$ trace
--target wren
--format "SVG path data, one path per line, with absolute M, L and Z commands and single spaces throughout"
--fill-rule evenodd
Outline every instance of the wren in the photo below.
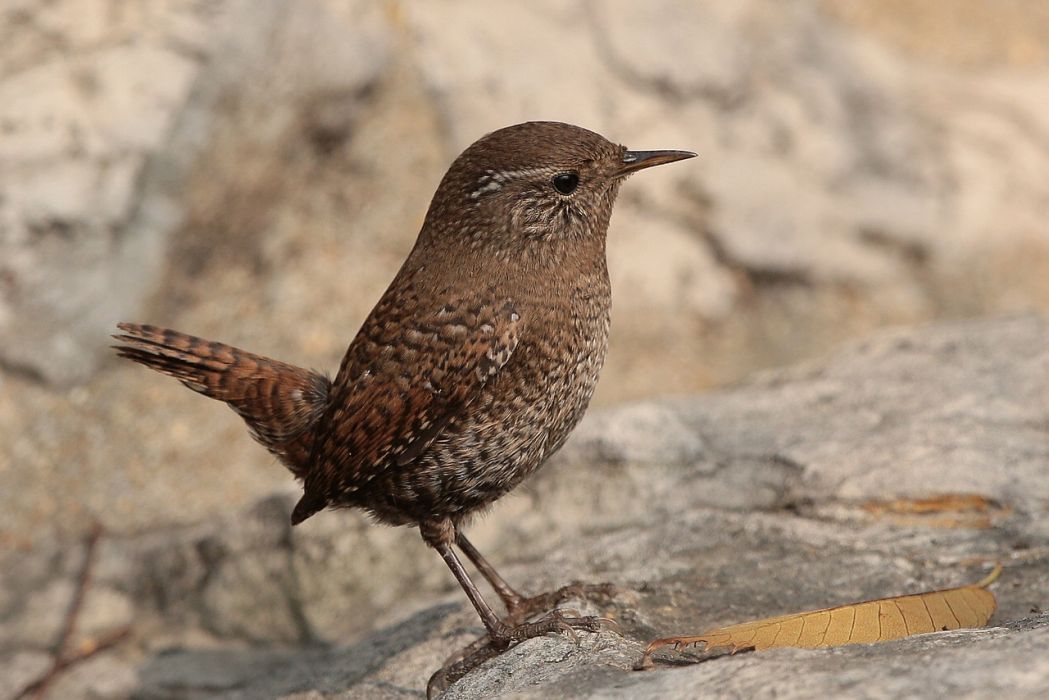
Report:
M 147 325 L 120 323 L 118 354 L 176 378 L 191 389 L 229 404 L 246 422 L 252 435 L 303 483 L 304 493 L 290 517 L 294 525 L 329 507 L 361 508 L 383 524 L 417 526 L 424 540 L 442 556 L 488 629 L 486 644 L 497 652 L 529 637 L 570 629 L 597 630 L 600 618 L 570 617 L 548 609 L 572 590 L 527 598 L 508 585 L 465 537 L 461 528 L 471 517 L 520 484 L 558 450 L 586 410 L 595 389 L 608 347 L 611 295 L 606 262 L 606 231 L 620 186 L 631 173 L 696 155 L 679 150 L 631 151 L 586 129 L 558 122 L 528 122 L 491 132 L 467 148 L 452 164 L 435 193 L 414 248 L 348 348 L 334 379 L 230 346 Z M 453 548 L 457 546 L 489 581 L 510 612 L 501 619 L 480 594 Z M 549 613 L 529 623 L 538 611 Z

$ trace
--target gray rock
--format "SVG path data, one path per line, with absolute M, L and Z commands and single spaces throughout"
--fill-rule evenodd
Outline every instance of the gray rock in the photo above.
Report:
M 43 5 L 20 3 L 6 5 L 2 23 L 7 33 L 20 35 L 19 41 L 3 40 L 5 73 L 0 84 L 0 120 L 4 125 L 0 193 L 0 273 L 6 281 L 0 301 L 0 363 L 55 382 L 87 377 L 111 320 L 134 310 L 161 267 L 163 235 L 177 222 L 177 209 L 167 196 L 148 198 L 157 177 L 148 178 L 150 157 L 176 137 L 179 116 L 192 93 L 195 74 L 200 71 L 208 53 L 209 13 L 182 8 L 111 24 L 101 21 L 92 5 L 66 2 Z M 53 41 L 71 47 L 67 53 L 52 50 Z M 127 41 L 138 32 L 139 42 Z
M 544 657 L 543 653 L 504 655 L 499 666 L 469 676 L 442 697 L 449 699 L 489 697 L 537 698 L 560 697 L 619 698 L 813 698 L 990 697 L 1042 698 L 1049 690 L 1049 620 L 1045 615 L 1003 628 L 923 635 L 891 643 L 852 646 L 822 651 L 784 649 L 755 654 L 715 658 L 689 666 L 646 673 L 630 673 L 628 669 L 608 666 L 582 648 L 568 653 L 582 658 L 574 663 Z
M 145 299 L 162 280 L 170 233 L 184 221 L 184 186 L 202 148 L 213 135 L 223 103 L 267 100 L 270 120 L 287 119 L 306 96 L 348 95 L 373 80 L 383 64 L 384 48 L 362 2 L 336 3 L 225 0 L 203 5 L 175 5 L 147 1 L 136 11 L 105 13 L 93 4 L 64 1 L 52 3 L 7 3 L 0 13 L 0 201 L 0 366 L 59 384 L 87 379 L 96 366 L 115 322 L 139 313 Z
M 1000 693 L 1032 698 L 1048 689 L 1049 618 L 1040 613 L 1049 598 L 1049 486 L 1042 476 L 1049 457 L 1049 318 L 1022 317 L 891 332 L 804 365 L 760 375 L 742 387 L 701 397 L 650 402 L 592 414 L 547 470 L 470 529 L 473 540 L 527 593 L 579 579 L 614 582 L 622 593 L 607 605 L 573 600 L 568 606 L 617 619 L 624 633 L 532 640 L 487 663 L 451 687 L 450 698 L 545 695 L 559 697 L 692 697 L 697 691 L 739 697 L 824 693 L 864 698 L 918 693 L 935 697 Z M 411 530 L 374 527 L 353 512 L 326 513 L 293 530 L 286 522 L 295 495 L 285 491 L 217 523 L 103 540 L 85 621 L 94 636 L 131 620 L 136 640 L 92 661 L 64 696 L 121 694 L 133 672 L 136 697 L 415 697 L 448 655 L 482 633 L 478 619 L 439 561 Z M 937 634 L 873 646 L 817 651 L 778 651 L 721 658 L 716 654 L 669 655 L 656 672 L 633 672 L 645 641 L 783 613 L 972 583 L 996 560 L 1005 563 L 992 629 Z M 23 654 L 42 654 L 53 641 L 83 555 L 79 548 L 56 546 L 6 558 L 0 572 L 0 663 L 7 669 Z M 867 499 L 918 498 L 957 491 L 981 494 L 1002 506 L 986 522 L 945 526 L 872 515 Z
M 758 369 L 795 362 L 883 324 L 1046 308 L 1048 269 L 1045 80 L 1016 56 L 1041 54 L 1049 28 L 1014 3 L 994 9 L 993 20 L 959 21 L 985 5 L 967 1 L 965 12 L 930 3 L 868 7 L 847 0 L 747 1 L 724 7 L 672 2 L 378 3 L 361 0 L 238 0 L 174 6 L 141 0 L 126 11 L 103 12 L 93 3 L 16 1 L 0 12 L 0 339 L 0 528 L 5 546 L 24 547 L 43 539 L 76 537 L 96 517 L 114 534 L 197 523 L 249 506 L 288 480 L 249 439 L 235 415 L 139 368 L 120 365 L 92 374 L 118 316 L 166 325 L 307 366 L 330 370 L 409 249 L 434 186 L 459 148 L 487 130 L 527 117 L 573 120 L 636 146 L 690 146 L 702 157 L 628 183 L 608 241 L 615 300 L 613 344 L 595 404 L 723 386 Z M 957 48 L 1002 43 L 973 64 L 926 60 L 954 41 Z M 901 51 L 896 33 L 910 33 L 914 42 Z M 921 26 L 952 27 L 930 35 Z M 72 389 L 64 381 L 91 375 Z
M 42 652 L 20 651 L 0 657 L 0 698 L 16 698 L 31 684 L 51 667 L 52 661 L 49 655 Z
M 696 509 L 651 520 L 644 526 L 573 538 L 539 565 L 517 564 L 507 569 L 513 578 L 539 590 L 584 570 L 588 578 L 611 579 L 628 591 L 610 606 L 594 607 L 573 603 L 585 613 L 601 612 L 618 620 L 626 634 L 583 635 L 578 645 L 560 637 L 531 640 L 492 660 L 451 687 L 449 698 L 498 697 L 520 693 L 561 697 L 693 697 L 699 688 L 717 688 L 710 695 L 737 697 L 799 696 L 809 687 L 835 695 L 850 691 L 861 697 L 888 697 L 911 688 L 929 688 L 922 696 L 953 697 L 957 691 L 979 696 L 1013 691 L 1021 697 L 1036 697 L 1049 687 L 1049 670 L 1041 660 L 1049 646 L 1049 616 L 1028 617 L 1031 603 L 1047 599 L 1045 546 L 1036 558 L 1012 562 L 997 590 L 1001 606 L 997 620 L 1017 620 L 991 629 L 944 633 L 876 645 L 817 651 L 781 651 L 725 656 L 714 654 L 668 655 L 674 663 L 643 674 L 633 671 L 644 642 L 661 634 L 701 630 L 764 616 L 970 582 L 981 573 L 957 562 L 977 552 L 1007 557 L 1020 532 L 941 531 L 808 520 L 779 512 L 762 514 Z M 154 657 L 142 672 L 142 697 L 167 697 L 172 686 L 202 695 L 219 688 L 223 697 L 309 697 L 309 689 L 336 698 L 395 697 L 418 693 L 445 656 L 480 633 L 475 614 L 454 595 L 449 605 L 434 607 L 380 630 L 354 645 L 286 653 L 190 651 Z M 189 682 L 201 668 L 204 677 L 199 685 Z M 215 679 L 209 668 L 221 668 L 221 679 Z
M 601 395 L 651 395 L 643 381 L 656 379 L 665 392 L 703 375 L 696 365 L 723 362 L 727 372 L 736 358 L 717 336 L 742 332 L 750 352 L 772 366 L 798 360 L 870 324 L 1014 308 L 1015 299 L 1043 299 L 1049 247 L 1031 213 L 1044 210 L 1048 167 L 1045 112 L 1031 108 L 1049 95 L 1049 81 L 1025 82 L 1028 93 L 1020 95 L 1017 81 L 921 61 L 865 36 L 861 22 L 837 23 L 832 8 L 856 4 L 833 2 L 768 3 L 755 0 L 727 4 L 660 2 L 536 2 L 493 9 L 476 0 L 451 7 L 422 3 L 407 7 L 406 15 L 417 36 L 421 70 L 440 100 L 456 148 L 505 122 L 552 117 L 582 123 L 637 147 L 685 147 L 701 154 L 694 164 L 631 181 L 611 225 L 609 247 L 619 330 Z M 1016 207 L 997 207 L 994 192 L 1006 193 Z M 492 48 L 527 60 L 492 60 Z M 998 165 L 1023 161 L 1028 176 Z M 888 22 L 898 29 L 910 20 L 896 17 Z M 1027 251 L 1015 259 L 1007 250 Z
M 1049 165 L 1044 147 L 1046 82 L 1021 71 L 975 72 L 902 54 L 859 21 L 841 22 L 843 2 L 739 2 L 725 8 L 670 2 L 538 2 L 494 8 L 483 2 L 406 4 L 393 11 L 362 0 L 232 0 L 178 8 L 147 1 L 135 12 L 108 14 L 70 0 L 43 5 L 19 0 L 3 8 L 0 65 L 0 280 L 0 363 L 55 383 L 90 377 L 114 319 L 140 312 L 151 293 L 194 307 L 207 300 L 186 298 L 177 278 L 187 270 L 199 273 L 209 259 L 231 257 L 266 267 L 267 278 L 224 281 L 244 294 L 264 287 L 272 305 L 319 311 L 331 298 L 300 288 L 352 268 L 364 297 L 393 271 L 445 160 L 480 134 L 517 119 L 554 118 L 577 122 L 638 145 L 690 146 L 704 156 L 692 166 L 656 173 L 631 184 L 614 223 L 610 246 L 619 311 L 621 350 L 611 357 L 606 395 L 648 395 L 630 363 L 643 352 L 661 358 L 651 375 L 665 390 L 688 376 L 690 389 L 711 382 L 692 368 L 695 333 L 722 323 L 740 339 L 707 349 L 714 379 L 805 357 L 823 344 L 886 322 L 1043 305 L 1049 251 L 1042 230 Z M 329 240 L 295 232 L 339 226 L 353 254 L 321 271 Z M 380 212 L 373 218 L 340 201 L 347 218 L 295 190 L 358 196 Z M 341 149 L 372 110 L 361 154 Z M 417 152 L 444 151 L 436 172 L 419 173 Z M 334 154 L 338 168 L 295 168 L 319 155 Z M 995 20 L 1023 35 L 1024 22 L 1003 10 Z M 401 196 L 376 200 L 379 191 L 395 182 Z M 381 163 L 360 155 L 408 150 Z M 656 330 L 669 337 L 657 350 L 646 342 Z M 410 123 L 429 112 L 440 130 Z M 757 356 L 741 363 L 738 342 Z

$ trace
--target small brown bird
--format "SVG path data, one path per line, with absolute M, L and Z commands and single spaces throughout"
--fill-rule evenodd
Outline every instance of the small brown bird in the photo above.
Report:
M 295 525 L 327 507 L 357 507 L 389 525 L 417 525 L 425 541 L 439 552 L 479 613 L 493 648 L 503 649 L 523 639 L 569 628 L 596 629 L 595 618 L 570 618 L 554 612 L 530 624 L 527 619 L 565 596 L 555 593 L 526 599 L 507 584 L 468 541 L 460 529 L 468 518 L 517 486 L 560 447 L 583 414 L 594 391 L 607 349 L 611 299 L 605 252 L 606 232 L 621 182 L 638 170 L 695 156 L 687 151 L 631 151 L 583 128 L 555 122 L 530 122 L 492 132 L 469 147 L 456 159 L 438 187 L 413 250 L 351 344 L 333 381 L 319 374 L 222 344 L 147 325 L 120 324 L 118 354 L 178 379 L 193 390 L 227 403 L 245 420 L 254 438 L 280 459 L 304 485 L 304 494 L 290 517 Z M 511 615 L 501 620 L 479 593 L 452 547 L 460 547 L 505 602 Z

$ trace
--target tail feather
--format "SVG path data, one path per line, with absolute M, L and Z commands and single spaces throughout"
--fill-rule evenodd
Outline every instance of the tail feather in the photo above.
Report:
M 210 341 L 175 331 L 148 325 L 121 323 L 117 326 L 123 333 L 112 336 L 123 344 L 114 346 L 118 355 L 175 378 L 194 391 L 225 402 L 245 420 L 254 438 L 282 460 L 301 479 L 307 467 L 314 427 L 327 405 L 331 381 L 323 375 L 220 343 Z

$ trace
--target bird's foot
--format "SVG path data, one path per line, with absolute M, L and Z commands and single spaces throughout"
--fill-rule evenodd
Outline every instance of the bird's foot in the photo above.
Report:
M 587 584 L 577 581 L 558 589 L 529 597 L 520 597 L 504 601 L 508 609 L 508 615 L 505 621 L 509 624 L 520 624 L 541 613 L 545 613 L 555 609 L 559 604 L 567 600 L 585 600 L 597 603 L 607 602 L 613 598 L 619 593 L 619 589 L 611 583 L 593 584 Z
M 619 632 L 618 625 L 611 619 L 593 616 L 580 616 L 575 611 L 558 609 L 548 613 L 539 619 L 531 622 L 519 622 L 510 618 L 488 634 L 493 647 L 504 650 L 522 641 L 552 633 L 566 634 L 574 640 L 579 641 L 575 631 L 600 632 L 603 628 Z
M 500 622 L 498 626 L 487 635 L 475 641 L 447 659 L 443 667 L 432 675 L 427 686 L 427 698 L 434 698 L 472 670 L 522 641 L 552 633 L 566 634 L 578 643 L 577 630 L 596 633 L 606 629 L 619 633 L 619 627 L 613 620 L 594 616 L 580 616 L 571 610 L 554 610 L 536 621 L 511 624 Z

